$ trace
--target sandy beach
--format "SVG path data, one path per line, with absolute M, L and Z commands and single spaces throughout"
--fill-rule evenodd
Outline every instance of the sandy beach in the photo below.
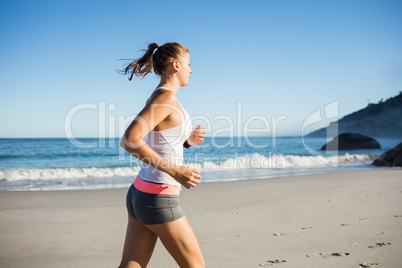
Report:
M 361 171 L 306 175 L 220 183 L 202 183 L 192 190 L 183 190 L 181 200 L 182 206 L 197 235 L 208 267 L 259 267 L 269 266 L 282 268 L 291 267 L 402 267 L 402 177 L 402 170 L 398 169 Z M 0 267 L 118 267 L 124 240 L 127 217 L 125 206 L 126 189 L 113 190 L 20 192 L 0 192 L 0 217 L 1 221 L 0 244 Z M 148 267 L 178 267 L 159 242 Z

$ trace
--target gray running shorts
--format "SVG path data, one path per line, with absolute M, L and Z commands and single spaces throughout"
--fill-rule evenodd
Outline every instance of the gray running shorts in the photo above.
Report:
M 147 225 L 167 223 L 178 219 L 184 216 L 184 214 L 181 208 L 178 195 L 167 195 L 146 193 L 138 190 L 132 184 L 127 193 L 126 200 L 126 205 L 128 213 L 136 217 L 143 225 Z

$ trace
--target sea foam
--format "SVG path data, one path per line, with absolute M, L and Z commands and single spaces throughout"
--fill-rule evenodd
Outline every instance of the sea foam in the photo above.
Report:
M 182 165 L 190 166 L 204 172 L 209 172 L 231 170 L 242 170 L 242 171 L 259 169 L 280 170 L 303 168 L 303 169 L 338 165 L 353 164 L 357 165 L 366 164 L 373 159 L 373 155 L 359 154 L 348 154 L 337 156 L 308 156 L 286 155 L 272 155 L 268 157 L 257 153 L 254 154 L 239 156 L 232 158 L 223 158 L 218 161 L 206 161 L 199 163 L 186 162 Z M 140 169 L 139 165 L 131 167 L 95 168 L 96 167 L 84 168 L 59 168 L 37 169 L 12 169 L 0 170 L 0 180 L 9 182 L 23 180 L 52 180 L 67 179 L 90 178 L 107 178 L 130 177 L 136 177 Z

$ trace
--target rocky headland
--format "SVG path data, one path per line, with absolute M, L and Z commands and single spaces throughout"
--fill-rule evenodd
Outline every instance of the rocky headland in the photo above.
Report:
M 376 104 L 370 103 L 367 107 L 345 116 L 327 127 L 319 129 L 308 134 L 306 137 L 334 137 L 340 133 L 356 133 L 376 138 L 383 137 L 398 137 L 402 138 L 402 91 L 399 95 L 390 98 L 385 101 L 381 101 Z

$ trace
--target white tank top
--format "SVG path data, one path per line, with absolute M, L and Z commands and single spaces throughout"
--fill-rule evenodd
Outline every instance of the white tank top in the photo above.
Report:
M 189 114 L 184 109 L 178 101 L 181 110 L 178 109 L 182 122 L 179 126 L 159 131 L 152 130 L 144 139 L 147 144 L 157 153 L 164 158 L 177 165 L 183 165 L 183 144 L 190 136 L 192 129 L 192 123 Z M 181 188 L 181 184 L 168 174 L 153 167 L 145 163 L 144 162 L 138 175 L 142 180 L 155 183 L 175 185 Z M 165 87 L 157 87 L 154 91 L 161 89 L 159 88 L 169 89 Z

